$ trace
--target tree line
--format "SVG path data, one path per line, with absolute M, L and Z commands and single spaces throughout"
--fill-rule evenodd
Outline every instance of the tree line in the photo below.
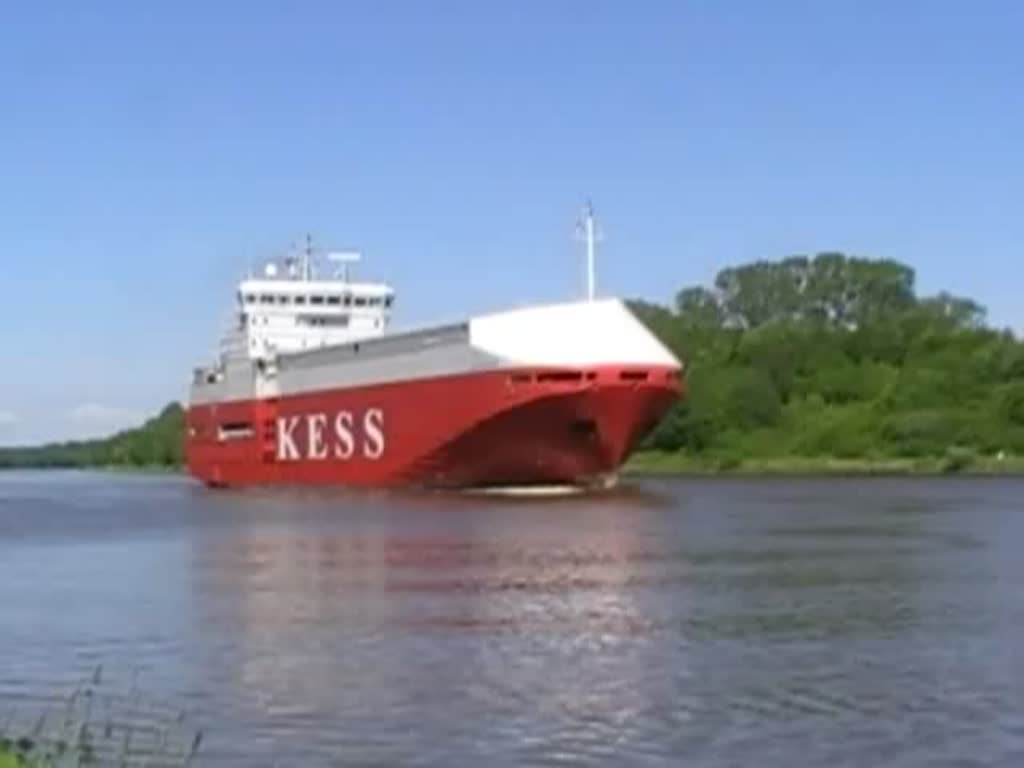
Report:
M 828 457 L 858 459 L 1024 454 L 1024 346 L 1011 332 L 987 326 L 985 309 L 971 299 L 950 295 L 918 296 L 913 269 L 901 263 L 824 253 L 763 262 L 721 270 L 710 287 L 689 287 L 679 292 L 672 307 L 633 301 L 633 310 L 686 362 L 689 393 L 647 439 L 646 448 L 731 462 L 747 458 L 790 457 Z
M 140 467 L 178 467 L 183 463 L 184 413 L 179 403 L 170 403 L 161 413 L 138 428 L 126 430 L 104 439 L 56 443 L 35 447 L 0 449 L 0 468 L 58 468 L 113 466 Z

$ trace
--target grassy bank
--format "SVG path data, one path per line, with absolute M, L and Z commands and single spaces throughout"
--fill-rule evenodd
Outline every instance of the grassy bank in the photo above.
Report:
M 735 475 L 896 475 L 928 475 L 951 474 L 992 475 L 1024 475 L 1024 456 L 995 457 L 979 456 L 953 451 L 942 457 L 862 458 L 845 459 L 826 456 L 814 457 L 791 456 L 770 458 L 723 456 L 694 456 L 681 452 L 644 451 L 634 455 L 624 467 L 624 474 Z
M 184 473 L 185 469 L 184 464 L 155 464 L 145 465 L 123 464 L 108 464 L 91 468 L 89 468 L 98 471 L 109 472 L 121 474 L 156 475 L 172 475 Z

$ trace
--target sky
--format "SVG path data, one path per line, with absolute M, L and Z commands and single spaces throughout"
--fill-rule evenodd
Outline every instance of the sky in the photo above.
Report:
M 598 251 L 598 293 L 668 302 L 682 286 L 711 282 L 718 270 L 750 261 L 827 250 L 898 259 L 915 267 L 921 292 L 948 290 L 981 300 L 996 325 L 1024 329 L 1020 284 L 1024 229 L 1024 4 L 1014 0 L 881 0 L 473 1 L 89 2 L 0 4 L 0 362 L 0 445 L 99 435 L 137 422 L 171 400 L 186 398 L 191 368 L 209 361 L 230 311 L 235 284 L 252 264 L 281 252 L 309 232 L 326 248 L 359 248 L 359 277 L 391 281 L 398 294 L 396 326 L 407 327 L 520 304 L 576 298 L 584 291 L 584 253 L 572 235 L 579 208 L 591 198 L 604 235 Z

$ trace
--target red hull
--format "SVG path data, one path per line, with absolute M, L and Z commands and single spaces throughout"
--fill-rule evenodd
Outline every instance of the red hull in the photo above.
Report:
M 604 367 L 594 369 L 545 371 L 493 371 L 247 401 L 192 406 L 188 414 L 187 460 L 190 473 L 209 485 L 302 484 L 369 486 L 410 485 L 440 487 L 588 483 L 615 472 L 641 439 L 659 421 L 683 389 L 677 369 L 664 367 Z

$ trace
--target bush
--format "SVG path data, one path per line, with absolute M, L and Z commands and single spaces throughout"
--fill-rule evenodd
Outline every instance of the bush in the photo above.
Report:
M 949 474 L 961 472 L 970 468 L 975 462 L 977 458 L 977 454 L 972 448 L 957 446 L 952 446 L 947 451 L 941 466 L 941 472 Z
M 773 426 L 779 423 L 782 410 L 781 398 L 767 375 L 760 371 L 749 369 L 742 369 L 736 373 L 727 390 L 726 407 L 731 424 L 748 429 Z
M 937 410 L 919 410 L 893 415 L 886 419 L 882 428 L 882 438 L 898 454 L 908 456 L 939 456 L 944 455 L 948 447 L 957 441 L 957 419 L 954 414 Z
M 740 468 L 743 462 L 741 457 L 734 453 L 727 453 L 716 457 L 715 464 L 715 469 L 722 472 L 731 471 Z
M 998 411 L 1011 424 L 1024 427 L 1024 382 L 1015 382 L 1001 387 L 997 395 Z
M 859 458 L 872 452 L 877 440 L 876 431 L 871 412 L 861 407 L 826 408 L 815 414 L 808 414 L 801 426 L 801 431 L 793 446 L 794 453 L 805 456 L 832 456 L 838 458 Z

